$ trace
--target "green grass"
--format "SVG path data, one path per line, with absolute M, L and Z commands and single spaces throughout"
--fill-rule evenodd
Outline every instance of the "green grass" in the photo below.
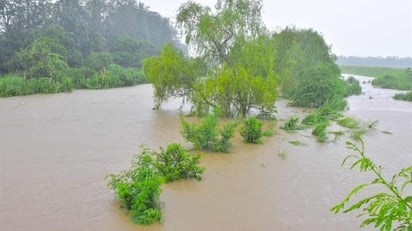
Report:
M 280 128 L 285 130 L 287 131 L 291 131 L 300 130 L 304 128 L 300 122 L 300 121 L 299 117 L 294 115 L 295 116 L 291 116 Z
M 0 76 L 0 97 L 6 97 L 36 94 L 46 94 L 62 92 L 70 92 L 74 89 L 98 89 L 130 86 L 147 82 L 142 71 L 135 68 L 125 69 L 116 65 L 112 65 L 104 72 L 98 73 L 85 69 L 80 69 L 76 68 L 63 71 L 55 78 L 43 77 L 27 79 L 17 74 L 9 74 L 5 76 Z
M 410 68 L 404 69 L 399 68 L 377 67 L 352 66 L 340 66 L 342 73 L 343 73 L 368 76 L 376 78 L 372 82 L 373 86 L 378 86 L 383 88 L 403 90 L 412 90 L 412 71 Z
M 345 118 L 338 119 L 337 122 L 340 126 L 351 129 L 355 129 L 360 128 L 360 123 L 357 119 L 350 117 L 343 117 Z

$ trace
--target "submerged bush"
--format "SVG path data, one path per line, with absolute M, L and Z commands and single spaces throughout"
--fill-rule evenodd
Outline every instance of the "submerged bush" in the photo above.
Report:
M 410 101 L 412 101 L 412 91 L 411 91 L 407 93 L 399 93 L 395 94 L 393 98 L 397 100 Z
M 148 225 L 156 222 L 160 222 L 162 218 L 160 196 L 161 190 L 160 186 L 164 182 L 164 178 L 160 174 L 158 170 L 154 165 L 154 159 L 149 149 L 144 148 L 140 155 L 136 155 L 132 161 L 131 166 L 128 170 L 123 170 L 119 175 L 112 174 L 108 175 L 109 181 L 108 186 L 113 189 L 117 198 L 119 198 L 121 206 L 129 210 L 133 221 L 138 224 Z
M 345 127 L 351 129 L 355 129 L 360 128 L 360 123 L 357 119 L 350 117 L 346 117 L 344 118 L 338 119 L 337 122 L 340 126 Z
M 303 129 L 303 127 L 300 121 L 299 117 L 295 116 L 291 116 L 280 128 L 285 130 L 287 131 L 291 131 Z
M 208 115 L 198 124 L 191 124 L 184 120 L 183 116 L 179 116 L 182 124 L 182 128 L 181 132 L 183 137 L 188 141 L 194 144 L 195 149 L 207 150 L 211 151 L 222 152 L 229 152 L 232 147 L 230 140 L 234 135 L 234 131 L 237 124 L 236 122 L 228 123 L 221 129 L 218 128 L 218 116 L 216 112 Z
M 193 178 L 199 181 L 201 180 L 201 174 L 205 171 L 204 167 L 198 166 L 200 157 L 200 155 L 195 155 L 193 156 L 187 153 L 186 149 L 180 144 L 173 143 L 168 146 L 165 150 L 161 148 L 160 152 L 155 154 L 156 157 L 155 166 L 158 170 L 160 174 L 164 177 L 166 182 L 172 182 L 176 180 Z
M 240 131 L 241 136 L 244 138 L 244 142 L 248 143 L 252 143 L 256 144 L 261 143 L 261 140 L 260 140 L 263 135 L 262 128 L 263 123 L 260 121 L 255 117 L 248 117 L 248 118 L 244 120 L 243 125 Z
M 320 142 L 324 142 L 327 141 L 328 137 L 327 136 L 327 130 L 326 130 L 329 125 L 329 122 L 325 122 L 317 125 L 312 131 L 312 135 L 316 136 L 318 141 Z
M 342 100 L 334 100 L 336 101 L 328 102 L 326 103 L 316 110 L 307 116 L 302 120 L 302 124 L 309 126 L 311 126 L 331 120 L 334 120 L 341 116 L 340 115 L 339 111 L 343 110 L 343 109 L 346 105 L 346 101 Z
M 201 175 L 204 171 L 204 167 L 199 167 L 199 155 L 192 156 L 185 151 L 187 150 L 179 144 L 172 143 L 165 150 L 161 148 L 160 152 L 153 151 L 143 146 L 143 150 L 140 154 L 135 156 L 128 170 L 124 170 L 119 174 L 110 174 L 105 178 L 109 178 L 108 187 L 115 191 L 115 195 L 120 201 L 120 205 L 130 211 L 133 221 L 138 224 L 148 225 L 156 222 L 160 222 L 162 218 L 160 196 L 161 190 L 160 185 L 165 182 L 172 182 L 176 180 L 193 178 L 197 180 L 201 180 Z

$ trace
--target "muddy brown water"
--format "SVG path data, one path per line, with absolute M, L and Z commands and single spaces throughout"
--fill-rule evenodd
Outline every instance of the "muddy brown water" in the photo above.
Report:
M 246 145 L 238 138 L 234 139 L 235 149 L 231 154 L 203 154 L 201 161 L 206 168 L 203 180 L 199 182 L 185 181 L 164 185 L 161 198 L 164 203 L 164 223 L 145 227 L 132 224 L 127 214 L 120 208 L 112 193 L 106 186 L 105 175 L 128 167 L 133 154 L 139 152 L 139 144 L 146 143 L 149 148 L 157 148 L 173 142 L 184 142 L 179 133 L 179 124 L 177 112 L 180 101 L 169 102 L 159 111 L 152 111 L 152 88 L 149 84 L 135 87 L 92 91 L 81 90 L 70 93 L 4 98 L 0 99 L 0 231 L 45 230 L 241 230 L 357 230 L 360 222 L 355 213 L 334 215 L 328 210 L 338 202 L 357 184 L 371 180 L 370 175 L 340 167 L 340 163 L 347 152 L 344 143 L 349 138 L 345 137 L 333 143 L 320 144 L 306 131 L 288 133 L 281 130 L 272 138 L 264 138 L 264 145 Z M 365 138 L 367 153 L 377 162 L 385 165 L 385 174 L 391 175 L 401 167 L 411 164 L 412 154 L 412 103 L 391 100 L 392 91 L 372 88 L 365 77 L 359 77 L 363 82 L 364 95 L 349 98 L 350 110 L 345 113 L 365 121 L 378 120 L 377 132 Z M 286 107 L 286 102 L 280 101 L 278 105 L 279 119 L 285 119 L 294 114 L 303 115 L 300 109 Z M 303 142 L 306 146 L 294 146 L 287 142 L 296 140 Z M 365 191 L 360 193 L 359 197 L 369 194 Z M 380 131 L 390 131 L 392 135 L 385 134 Z M 280 153 L 288 153 L 281 159 Z

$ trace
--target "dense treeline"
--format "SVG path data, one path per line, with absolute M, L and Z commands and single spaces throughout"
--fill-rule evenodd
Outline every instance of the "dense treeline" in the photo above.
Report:
M 398 57 L 370 57 L 342 56 L 338 56 L 336 61 L 338 65 L 347 65 L 366 66 L 387 67 L 405 68 L 412 67 L 412 58 L 410 57 L 402 57 L 404 58 Z
M 78 78 L 101 78 L 100 74 L 106 71 L 110 65 L 117 65 L 126 68 L 141 68 L 142 60 L 147 57 L 157 54 L 164 43 L 175 41 L 176 31 L 171 25 L 168 19 L 155 12 L 150 11 L 148 7 L 133 0 L 89 0 L 85 1 L 75 0 L 60 0 L 56 1 L 46 0 L 39 1 L 11 0 L 9 1 L 0 1 L 0 74 L 24 77 L 25 79 L 50 78 L 58 82 L 65 77 L 73 77 L 74 71 Z M 99 88 L 95 83 L 92 88 Z

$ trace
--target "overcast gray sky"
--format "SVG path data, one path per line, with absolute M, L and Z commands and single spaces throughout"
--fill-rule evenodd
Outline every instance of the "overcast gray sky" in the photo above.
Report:
M 263 0 L 263 20 L 267 27 L 273 30 L 290 25 L 294 25 L 299 28 L 312 28 L 321 33 L 324 37 L 327 43 L 332 46 L 332 52 L 338 55 L 353 56 L 387 56 L 412 57 L 412 0 L 312 0 L 308 1 L 302 0 Z M 151 10 L 156 11 L 167 17 L 175 17 L 178 7 L 187 0 L 141 0 L 145 5 L 149 6 Z M 217 0 L 192 0 L 195 2 L 213 7 Z

